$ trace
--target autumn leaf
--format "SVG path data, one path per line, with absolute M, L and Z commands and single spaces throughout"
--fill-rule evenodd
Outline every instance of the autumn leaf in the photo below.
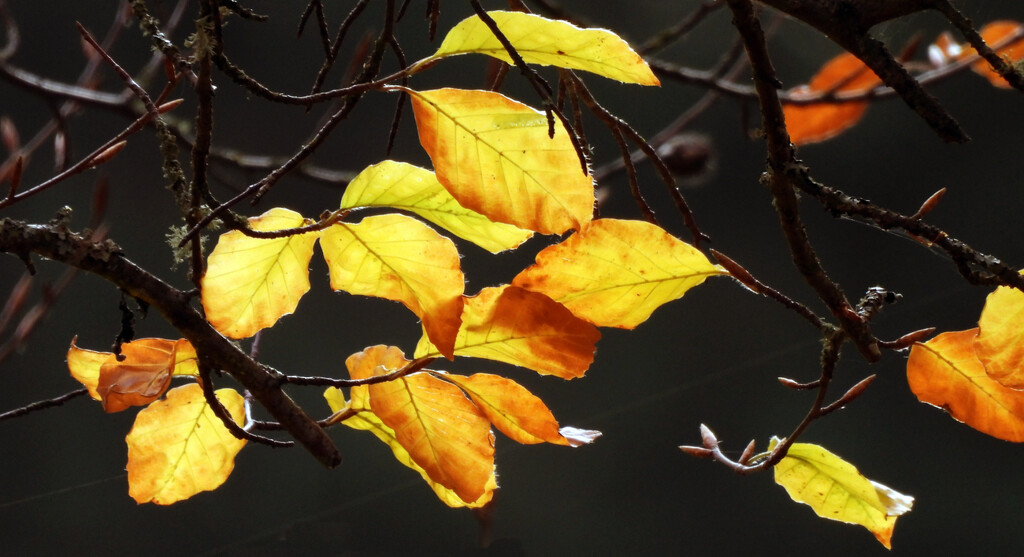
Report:
M 318 234 L 308 233 L 270 239 L 248 237 L 238 230 L 222 234 L 208 260 L 208 266 L 201 283 L 201 300 L 207 319 L 219 332 L 231 338 L 247 338 L 263 328 L 272 326 L 281 317 L 294 311 L 300 298 L 309 290 L 308 266 Z M 309 222 L 296 212 L 281 208 L 273 208 L 260 216 L 249 220 L 250 229 L 264 232 L 281 230 L 303 226 Z
M 235 456 L 244 446 L 247 441 L 235 438 L 207 404 L 199 385 L 194 383 L 169 390 L 166 399 L 152 404 L 138 413 L 133 427 L 127 438 L 129 495 L 139 503 L 152 502 L 161 505 L 167 505 L 186 499 L 199 492 L 217 489 L 227 478 L 233 469 Z M 245 423 L 244 398 L 231 388 L 216 391 L 216 396 L 237 423 Z
M 795 442 L 789 449 L 786 456 L 774 466 L 775 482 L 784 487 L 794 501 L 807 504 L 822 518 L 860 525 L 868 529 L 887 549 L 891 549 L 891 538 L 897 517 L 911 510 L 915 498 L 897 492 L 860 474 L 855 467 L 818 445 Z M 768 446 L 772 451 L 781 440 L 773 438 Z
M 975 352 L 975 344 L 979 329 L 943 333 L 923 344 L 917 344 L 912 348 L 907 364 L 907 377 L 911 390 L 921 401 L 944 409 L 955 419 L 964 423 L 977 430 L 1000 439 L 1016 442 L 1024 442 L 1024 392 L 1007 388 L 989 376 Z
M 564 127 L 556 121 L 553 138 L 548 136 L 548 121 L 545 114 L 495 92 L 454 89 L 419 91 L 401 89 L 411 96 L 420 141 L 433 163 L 437 178 L 461 205 L 484 215 L 491 220 L 546 234 L 559 234 L 571 229 L 578 229 L 591 220 L 594 202 L 593 177 L 582 171 L 578 155 Z
M 409 211 L 493 253 L 514 249 L 531 237 L 533 233 L 508 224 L 494 222 L 481 214 L 461 206 L 455 198 L 439 182 L 433 172 L 405 163 L 390 161 L 384 161 L 365 169 L 348 184 L 341 202 L 341 209 L 349 209 L 361 207 L 387 207 Z
M 479 410 L 457 387 L 423 372 L 417 372 L 398 379 L 367 386 L 370 408 L 379 420 L 394 432 L 395 439 L 408 453 L 411 460 L 425 471 L 430 480 L 452 491 L 464 502 L 475 502 L 485 494 L 494 469 L 493 435 L 488 421 Z M 381 374 L 400 368 L 407 363 L 400 350 L 394 347 L 374 346 L 352 355 L 345 361 L 351 376 L 358 379 Z
M 974 348 L 988 375 L 1002 385 L 1014 389 L 1024 389 L 1024 293 L 1014 288 L 1001 286 L 988 296 L 979 320 L 979 332 L 975 340 Z
M 451 357 L 456 335 L 459 329 L 463 303 L 464 279 L 457 250 L 452 242 L 418 220 L 400 214 L 386 214 L 366 218 L 358 224 L 338 223 L 323 231 L 321 244 L 330 272 L 331 288 L 355 294 L 380 297 L 401 302 L 421 319 L 428 335 L 444 355 Z
M 564 305 L 577 316 L 598 326 L 615 327 L 631 329 L 644 322 L 660 306 L 683 296 L 689 289 L 702 283 L 707 277 L 728 274 L 721 267 L 712 264 L 700 251 L 670 235 L 658 226 L 643 221 L 608 219 L 598 219 L 559 244 L 552 245 L 537 254 L 535 264 L 521 272 L 512 280 L 512 285 L 544 294 Z
M 542 400 L 531 393 L 523 386 L 509 379 L 496 375 L 480 373 L 468 376 L 434 372 L 439 377 L 460 387 L 471 399 L 492 424 L 500 431 L 516 442 L 524 444 L 533 444 L 545 442 L 561 445 L 575 447 L 592 442 L 600 436 L 601 432 L 571 428 L 560 429 L 557 421 Z
M 93 398 L 101 401 L 106 412 L 119 412 L 131 406 L 145 405 L 162 396 L 174 375 L 198 375 L 196 351 L 186 339 L 176 341 L 154 338 L 147 338 L 121 344 L 122 360 L 111 352 L 99 352 L 78 348 L 73 339 L 67 357 L 70 374 L 86 387 Z
M 566 379 L 581 377 L 592 362 L 596 343 L 601 336 L 595 327 L 575 316 L 566 308 L 544 295 L 508 285 L 500 287 L 483 289 L 478 295 L 466 298 L 461 327 L 455 343 L 455 355 L 476 357 L 500 361 L 528 368 L 542 374 L 553 375 Z M 441 355 L 425 335 L 420 339 L 415 352 L 416 358 Z
M 1024 28 L 1020 23 L 1013 21 L 996 21 L 985 25 L 979 33 L 989 46 L 1000 45 L 996 50 L 997 54 L 1011 62 L 1017 62 L 1024 59 Z M 995 72 L 986 60 L 982 59 L 972 64 L 972 70 L 988 79 L 994 86 L 1002 88 L 1012 88 L 997 72 Z M 976 54 L 977 52 L 972 46 L 964 50 L 964 55 Z
M 352 401 L 347 404 L 341 391 L 333 387 L 327 389 L 325 396 L 333 412 L 355 409 L 354 414 L 340 422 L 353 429 L 371 432 L 391 449 L 396 459 L 402 464 L 416 471 L 431 488 L 442 502 L 451 507 L 479 508 L 491 500 L 497 487 L 496 476 L 493 467 L 482 496 L 475 501 L 469 502 L 464 501 L 453 491 L 432 480 L 423 468 L 414 462 L 408 452 L 398 441 L 394 431 L 383 423 L 369 408 L 368 391 L 366 386 L 357 386 L 352 389 Z
M 583 70 L 624 82 L 645 85 L 661 85 L 647 64 L 626 42 L 612 32 L 602 29 L 582 29 L 567 22 L 547 19 L 537 15 L 521 12 L 491 11 L 487 13 L 526 63 L 555 66 L 562 68 Z M 476 15 L 462 21 L 449 32 L 434 55 L 416 64 L 422 68 L 441 58 L 470 53 L 484 54 L 510 63 L 514 63 L 501 43 L 487 25 Z
M 784 115 L 792 143 L 802 145 L 819 142 L 832 138 L 857 123 L 868 107 L 868 101 L 837 102 L 833 99 L 809 104 L 784 104 Z M 862 62 L 852 54 L 845 52 L 827 62 L 812 79 L 808 85 L 799 87 L 789 92 L 794 99 L 813 97 L 825 93 L 857 93 L 869 91 L 881 84 L 881 80 Z
M 91 397 L 95 400 L 100 400 L 101 396 L 96 390 L 102 365 L 112 353 L 108 352 L 99 352 L 80 348 L 76 346 L 77 335 L 72 341 L 66 357 L 66 360 L 71 376 L 86 387 Z

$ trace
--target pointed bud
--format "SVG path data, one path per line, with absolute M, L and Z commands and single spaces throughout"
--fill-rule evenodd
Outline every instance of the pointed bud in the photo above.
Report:
M 174 99 L 175 100 L 168 101 L 162 104 L 157 107 L 157 111 L 161 114 L 165 114 L 180 105 L 184 102 L 184 98 Z
M 20 138 L 16 127 L 13 121 L 8 116 L 3 116 L 0 120 L 0 138 L 8 152 L 11 153 L 17 152 L 20 148 Z
M 746 464 L 754 454 L 756 443 L 753 438 L 748 444 L 742 453 L 738 461 L 741 464 Z
M 91 159 L 87 164 L 87 168 L 93 168 L 110 160 L 115 156 L 123 149 L 127 142 L 125 139 L 112 145 Z
M 682 451 L 692 456 L 703 458 L 711 458 L 714 453 L 712 450 L 703 447 L 691 446 L 685 446 L 678 446 Z
M 718 441 L 716 437 L 712 431 L 704 424 L 700 424 L 700 431 L 702 439 L 704 446 L 710 449 L 714 449 L 718 447 Z
M 760 283 L 744 268 L 730 258 L 713 249 L 709 249 L 710 253 L 714 256 L 721 266 L 727 270 L 731 276 L 748 289 L 755 293 L 760 293 Z
M 918 219 L 922 218 L 928 214 L 934 209 L 944 196 L 947 190 L 946 188 L 942 188 L 925 200 L 925 201 L 914 215 L 911 216 L 911 219 Z
M 906 334 L 893 341 L 882 343 L 885 348 L 889 348 L 895 350 L 902 350 L 907 348 L 914 344 L 923 340 L 935 332 L 936 328 L 934 327 L 930 327 Z

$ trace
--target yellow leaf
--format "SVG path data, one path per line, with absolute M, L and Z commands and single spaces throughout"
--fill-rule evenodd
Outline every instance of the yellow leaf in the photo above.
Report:
M 522 12 L 490 11 L 489 15 L 525 62 L 587 71 L 623 82 L 645 85 L 661 85 L 645 61 L 617 35 L 604 29 L 582 29 L 569 23 Z M 435 54 L 417 65 L 426 65 L 441 58 L 470 53 L 486 54 L 509 63 L 513 61 L 497 38 L 479 17 L 473 16 L 462 21 L 449 32 Z
M 355 294 L 380 297 L 401 302 L 421 319 L 429 337 L 447 357 L 452 357 L 452 349 L 460 322 L 463 303 L 464 279 L 457 250 L 452 242 L 418 220 L 400 214 L 388 214 L 368 217 L 358 224 L 337 223 L 322 233 L 321 246 L 330 270 L 331 288 Z
M 455 384 L 465 391 L 476 405 L 497 429 L 516 442 L 524 444 L 533 444 L 545 442 L 574 447 L 591 442 L 602 434 L 597 431 L 566 428 L 564 432 L 560 429 L 557 421 L 542 400 L 531 393 L 523 386 L 509 379 L 495 375 L 478 373 L 470 376 L 448 374 L 438 375 L 443 379 Z
M 453 491 L 430 479 L 425 470 L 414 462 L 407 451 L 398 441 L 393 430 L 381 422 L 379 418 L 367 408 L 340 422 L 353 429 L 371 432 L 391 449 L 395 457 L 400 463 L 417 472 L 431 488 L 442 502 L 451 507 L 460 507 L 477 508 L 483 506 L 491 500 L 497 487 L 496 476 L 493 468 L 483 494 L 477 501 L 467 502 L 462 500 Z M 324 393 L 333 412 L 337 412 L 347 407 L 354 407 L 356 403 L 353 396 L 353 401 L 347 406 L 340 390 L 332 387 Z M 365 385 L 352 389 L 363 389 L 364 396 L 368 396 Z
M 486 493 L 494 471 L 494 455 L 493 438 L 488 421 L 457 387 L 423 372 L 417 372 L 395 380 L 367 386 L 372 413 L 386 426 L 392 430 L 397 441 L 408 453 L 410 460 L 423 469 L 431 481 L 451 490 L 463 502 L 476 502 Z M 351 376 L 356 379 L 382 374 L 401 367 L 408 362 L 396 347 L 374 346 L 352 355 L 345 361 Z
M 100 352 L 78 348 L 75 343 L 77 339 L 77 335 L 72 341 L 66 357 L 67 363 L 71 376 L 86 387 L 91 397 L 95 400 L 100 400 L 101 396 L 96 390 L 101 366 L 112 353 L 108 352 Z
M 914 499 L 866 478 L 852 465 L 821 447 L 813 444 L 793 443 L 787 454 L 774 468 L 775 482 L 785 488 L 794 501 L 808 504 L 820 517 L 864 526 L 887 548 L 891 549 L 891 538 L 897 517 L 911 510 Z M 773 450 L 779 442 L 779 438 L 772 438 L 768 449 Z
M 497 223 L 476 212 L 461 206 L 439 182 L 433 172 L 405 163 L 390 161 L 384 161 L 365 169 L 347 185 L 341 204 L 342 209 L 362 207 L 389 207 L 412 212 L 460 237 L 494 253 L 516 248 L 534 234 L 530 231 L 521 229 L 509 224 Z
M 476 357 L 500 361 L 528 368 L 540 373 L 570 379 L 582 376 L 592 362 L 596 343 L 601 335 L 596 328 L 575 316 L 565 307 L 542 294 L 507 285 L 500 287 L 483 289 L 478 295 L 466 298 L 461 327 L 455 343 L 455 355 Z M 440 355 L 427 336 L 422 336 L 416 348 L 416 358 Z
M 707 277 L 726 274 L 725 270 L 711 263 L 700 251 L 670 235 L 659 227 L 643 221 L 599 219 L 559 244 L 543 249 L 536 257 L 536 263 L 516 276 L 512 284 L 531 291 L 540 292 L 563 304 L 577 316 L 598 326 L 633 328 L 646 320 L 660 306 L 683 296 L 687 290 L 704 282 Z
M 166 399 L 152 404 L 138 413 L 133 428 L 127 437 L 129 494 L 139 503 L 152 502 L 163 506 L 186 499 L 199 492 L 217 489 L 227 478 L 233 469 L 235 455 L 245 446 L 245 441 L 235 438 L 207 404 L 200 386 L 195 383 L 169 390 Z M 221 389 L 215 393 L 237 424 L 245 421 L 244 400 L 240 394 L 230 389 Z
M 981 432 L 1007 441 L 1024 442 L 1024 392 L 1007 388 L 989 376 L 975 352 L 975 342 L 978 332 L 977 328 L 971 330 L 943 333 L 923 344 L 917 344 L 912 348 L 907 364 L 907 377 L 910 388 L 921 401 L 944 409 L 954 418 Z
M 835 136 L 856 124 L 867 110 L 868 101 L 837 102 L 828 100 L 820 102 L 805 104 L 788 104 L 784 106 L 785 121 L 793 144 L 802 145 L 824 141 Z M 870 90 L 881 84 L 881 80 L 861 61 L 852 54 L 844 52 L 826 63 L 807 85 L 796 89 L 792 93 L 795 97 L 806 96 L 814 96 L 828 92 L 858 93 Z
M 446 89 L 419 92 L 404 89 L 411 97 L 420 141 L 433 163 L 437 178 L 461 205 L 484 215 L 491 220 L 546 234 L 557 234 L 581 227 L 592 219 L 594 200 L 593 177 L 582 171 L 577 153 L 564 127 L 556 121 L 554 138 L 548 136 L 548 122 L 545 114 L 494 92 Z
M 248 237 L 238 231 L 231 231 L 222 235 L 208 260 L 208 267 L 201 284 L 201 300 L 208 320 L 219 332 L 231 338 L 247 338 L 263 328 L 272 326 L 281 317 L 294 311 L 300 298 L 309 290 L 308 266 L 318 234 L 308 233 L 280 238 L 266 239 Z M 308 222 L 299 214 L 283 208 L 273 208 L 257 218 L 249 219 L 249 227 L 258 231 L 275 231 L 302 226 Z
M 1014 288 L 1001 286 L 988 296 L 979 320 L 979 332 L 974 345 L 977 357 L 981 361 L 990 377 L 1005 386 L 1015 389 L 1024 389 L 1024 293 Z

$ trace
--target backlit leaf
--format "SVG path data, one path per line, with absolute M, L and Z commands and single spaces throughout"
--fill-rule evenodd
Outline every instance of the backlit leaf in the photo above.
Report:
M 416 219 L 398 214 L 386 214 L 366 218 L 358 224 L 339 223 L 322 232 L 321 247 L 330 270 L 331 288 L 355 294 L 380 297 L 401 302 L 420 318 L 430 338 L 447 357 L 451 357 L 453 344 L 459 328 L 463 303 L 464 279 L 457 250 L 451 241 Z
M 911 390 L 921 401 L 944 409 L 955 419 L 964 423 L 977 430 L 1000 439 L 1016 442 L 1024 442 L 1024 391 L 1014 390 L 1004 386 L 989 376 L 975 352 L 975 340 L 978 332 L 976 328 L 971 330 L 943 333 L 923 344 L 917 344 L 912 348 L 907 365 L 907 377 Z
M 420 141 L 433 163 L 437 178 L 462 206 L 483 214 L 491 220 L 546 234 L 557 234 L 581 227 L 592 219 L 594 200 L 593 177 L 582 171 L 577 153 L 564 127 L 556 121 L 554 138 L 548 137 L 548 122 L 545 114 L 495 92 L 454 89 L 443 89 L 419 92 L 404 89 L 411 97 Z
M 516 248 L 532 236 L 532 232 L 507 224 L 494 222 L 481 214 L 461 206 L 437 179 L 433 172 L 406 163 L 385 161 L 364 169 L 346 188 L 340 208 L 373 207 L 389 207 L 412 212 L 460 237 L 494 253 Z
M 996 49 L 996 53 L 1012 62 L 1016 62 L 1024 59 L 1024 30 L 1019 22 L 1012 21 L 995 21 L 984 26 L 979 33 L 989 46 L 1000 44 L 1009 40 L 1010 42 Z M 988 62 L 982 59 L 972 65 L 973 70 L 987 79 L 996 87 L 1007 88 L 1012 88 L 1000 75 L 993 70 Z M 973 47 L 968 47 L 965 51 L 965 55 L 977 53 Z M 1018 36 L 1018 39 L 1011 39 L 1011 36 Z
M 526 63 L 555 66 L 563 68 L 583 70 L 624 82 L 658 86 L 660 82 L 640 56 L 630 48 L 628 44 L 615 34 L 603 29 L 582 29 L 569 23 L 522 12 L 490 11 L 489 15 Z M 448 33 L 438 50 L 433 56 L 420 63 L 424 65 L 444 57 L 470 53 L 486 54 L 509 63 L 513 61 L 497 38 L 479 17 L 473 16 L 462 21 Z
M 857 123 L 868 107 L 867 101 L 837 102 L 832 99 L 820 102 L 805 104 L 784 104 L 785 119 L 792 143 L 799 145 L 819 142 L 832 138 Z M 799 87 L 790 92 L 795 98 L 816 96 L 825 92 L 846 93 L 866 92 L 881 84 L 881 80 L 862 62 L 851 54 L 845 52 L 827 62 L 812 79 L 808 85 Z
M 100 400 L 106 412 L 118 412 L 131 406 L 144 405 L 160 397 L 167 388 L 173 375 L 198 375 L 197 355 L 191 344 L 185 339 L 174 341 L 163 339 L 149 338 L 121 344 L 123 360 L 119 360 L 114 353 L 93 351 L 78 348 L 73 339 L 67 355 L 67 361 L 71 375 L 87 387 L 92 398 Z
M 397 441 L 408 453 L 411 460 L 425 471 L 429 479 L 452 491 L 462 501 L 475 502 L 485 495 L 494 472 L 494 455 L 493 438 L 488 421 L 479 410 L 457 387 L 422 371 L 394 380 L 367 386 L 372 413 L 393 432 Z M 398 348 L 375 346 L 348 357 L 346 364 L 353 379 L 367 377 L 366 371 L 375 376 L 402 367 L 405 360 Z
M 79 348 L 76 344 L 77 336 L 72 341 L 66 357 L 67 364 L 72 377 L 81 383 L 87 388 L 90 396 L 95 400 L 100 400 L 101 396 L 96 390 L 101 366 L 112 353 L 108 352 L 100 352 Z
M 188 498 L 200 492 L 216 489 L 227 479 L 233 469 L 235 456 L 247 442 L 235 438 L 207 404 L 199 385 L 194 383 L 169 390 L 166 399 L 152 404 L 138 413 L 133 428 L 127 437 L 129 494 L 139 503 L 151 502 L 165 506 Z M 232 389 L 222 389 L 215 393 L 237 424 L 245 422 L 244 398 Z
M 271 239 L 251 238 L 236 230 L 222 234 L 208 260 L 208 267 L 201 284 L 201 299 L 207 319 L 219 332 L 231 338 L 247 338 L 263 328 L 272 326 L 281 317 L 294 311 L 300 298 L 309 290 L 308 266 L 318 234 L 310 233 Z M 303 226 L 309 222 L 296 212 L 281 208 L 273 208 L 257 218 L 249 219 L 249 227 L 258 231 L 275 231 Z
M 460 330 L 455 343 L 455 355 L 476 357 L 500 361 L 528 368 L 540 373 L 570 379 L 582 376 L 592 362 L 596 343 L 601 335 L 595 327 L 573 315 L 569 310 L 544 295 L 508 285 L 494 288 L 486 288 L 474 297 L 467 297 Z M 415 357 L 441 355 L 425 335 L 420 340 L 416 348 Z
M 393 430 L 387 426 L 374 414 L 367 409 L 359 412 L 341 422 L 352 429 L 369 431 L 389 447 L 398 461 L 404 465 L 418 472 L 439 498 L 443 502 L 451 507 L 462 507 L 477 508 L 483 506 L 491 500 L 497 487 L 496 477 L 493 468 L 484 492 L 478 500 L 471 502 L 462 501 L 453 491 L 430 479 L 425 470 L 414 462 L 408 452 L 398 441 Z M 325 394 L 332 411 L 339 411 L 346 407 L 343 395 L 340 390 L 330 387 Z M 365 386 L 354 388 L 363 390 L 364 397 L 368 397 Z M 356 405 L 353 399 L 352 406 Z
M 512 284 L 531 291 L 540 292 L 563 304 L 577 316 L 598 326 L 633 328 L 646 320 L 660 306 L 683 296 L 689 289 L 702 283 L 710 276 L 726 274 L 725 270 L 711 263 L 700 251 L 670 235 L 658 226 L 642 221 L 607 219 L 598 219 L 559 244 L 552 245 L 537 254 L 536 263 L 515 277 Z
M 911 510 L 914 499 L 868 479 L 859 473 L 855 467 L 818 445 L 795 442 L 789 449 L 786 456 L 774 467 L 775 482 L 785 488 L 794 501 L 808 504 L 820 517 L 864 526 L 887 548 L 891 549 L 891 538 L 897 517 Z M 769 446 L 770 451 L 779 443 L 779 439 L 773 438 Z
M 974 347 L 978 358 L 984 366 L 989 376 L 1004 386 L 1016 389 L 1024 389 L 1024 293 L 1014 288 L 1001 286 L 988 296 L 979 320 L 979 331 Z
M 459 386 L 471 399 L 496 428 L 514 441 L 525 444 L 533 444 L 545 442 L 574 447 L 591 442 L 601 435 L 600 432 L 567 428 L 568 437 L 561 432 L 557 421 L 542 400 L 531 393 L 523 386 L 509 379 L 495 375 L 479 373 L 469 376 L 450 374 L 438 375 L 443 379 Z

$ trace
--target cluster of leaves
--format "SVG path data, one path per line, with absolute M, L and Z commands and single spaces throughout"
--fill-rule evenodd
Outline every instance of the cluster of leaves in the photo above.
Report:
M 711 429 L 701 426 L 703 447 L 682 446 L 688 454 L 720 460 L 743 473 L 773 467 L 776 482 L 822 517 L 862 525 L 889 548 L 896 518 L 910 510 L 914 499 L 866 478 L 852 465 L 820 446 L 794 441 L 810 422 L 854 400 L 872 380 L 867 377 L 830 405 L 823 404 L 829 377 L 844 341 L 880 343 L 869 331 L 859 340 L 849 323 L 864 327 L 883 302 L 869 296 L 855 308 L 840 295 L 827 301 L 829 285 L 815 285 L 843 327 L 828 325 L 807 308 L 763 284 L 728 257 L 715 253 L 720 265 L 652 222 L 594 217 L 595 190 L 585 142 L 546 92 L 542 111 L 493 91 L 412 89 L 405 79 L 453 56 L 481 53 L 529 72 L 527 65 L 555 66 L 577 104 L 589 94 L 571 71 L 578 70 L 637 85 L 660 84 L 646 61 L 615 34 L 521 12 L 482 12 L 454 26 L 434 54 L 377 83 L 368 77 L 347 92 L 354 95 L 373 90 L 410 99 L 420 142 L 432 162 L 432 170 L 388 159 L 363 169 L 348 185 L 337 209 L 313 220 L 282 206 L 233 223 L 220 204 L 203 218 L 197 204 L 186 220 L 192 231 L 192 268 L 207 325 L 228 339 L 249 339 L 294 311 L 310 287 L 309 266 L 319 244 L 334 290 L 400 302 L 422 323 L 423 334 L 411 352 L 381 343 L 347 357 L 348 378 L 301 378 L 322 388 L 330 416 L 316 424 L 368 431 L 387 445 L 400 463 L 416 471 L 445 505 L 477 508 L 490 502 L 496 488 L 493 428 L 520 444 L 547 443 L 575 447 L 595 441 L 600 432 L 561 426 L 543 401 L 512 379 L 488 373 L 461 375 L 430 368 L 441 358 L 470 357 L 510 364 L 568 380 L 582 377 L 592 363 L 600 327 L 631 329 L 711 276 L 730 276 L 755 293 L 770 296 L 810 320 L 824 335 L 822 378 L 789 387 L 819 390 L 814 408 L 789 439 L 772 438 L 758 455 L 753 441 L 735 462 L 724 456 Z M 222 485 L 255 426 L 248 393 L 212 388 L 203 356 L 190 341 L 148 338 L 118 343 L 113 352 L 86 351 L 72 342 L 67 357 L 69 371 L 109 413 L 143 405 L 127 438 L 129 494 L 137 501 L 170 504 Z M 1024 293 L 1002 286 L 991 295 L 976 329 L 943 334 L 911 349 L 907 379 L 921 401 L 945 408 L 953 417 L 997 438 L 1024 442 L 1024 372 L 1022 368 Z M 783 131 L 796 146 L 828 139 L 855 125 L 887 82 L 860 52 L 843 54 L 828 62 L 808 84 L 785 94 Z M 535 263 L 506 283 L 467 295 L 457 246 L 444 232 L 496 253 L 516 249 L 534 234 L 567 236 L 536 253 Z M 928 49 L 931 65 L 916 77 L 923 83 L 967 65 L 1002 87 L 1007 74 L 993 73 L 972 49 L 943 35 Z M 985 26 L 980 35 L 1008 60 L 1021 60 L 1024 28 L 1013 21 Z M 204 264 L 197 235 L 217 216 L 234 230 L 222 234 Z M 633 130 L 607 112 L 590 107 L 616 133 L 633 186 L 637 178 L 623 137 Z M 121 138 L 82 161 L 83 170 L 107 161 L 125 145 Z M 216 48 L 200 28 L 194 47 L 204 58 L 206 81 Z M 16 192 L 22 160 L 2 173 L 13 187 L 1 207 L 24 198 Z M 945 235 L 927 228 L 930 240 L 909 229 L 928 210 L 899 222 L 909 235 L 925 242 Z M 135 123 L 136 129 L 178 103 L 149 103 L 149 114 Z M 931 333 L 917 332 L 887 344 L 901 350 Z M 770 164 L 776 172 L 772 143 L 772 130 L 767 130 Z M 641 211 L 653 221 L 653 214 L 634 190 Z M 703 237 L 682 210 L 697 244 Z M 191 382 L 172 390 L 175 376 Z M 323 5 L 312 1 L 304 18 Z M 738 15 L 744 2 L 728 2 Z
M 374 346 L 352 355 L 346 362 L 353 385 L 348 396 L 334 386 L 324 393 L 333 414 L 327 421 L 371 432 L 387 444 L 400 462 L 418 471 L 445 504 L 475 507 L 488 503 L 496 486 L 492 426 L 517 442 L 576 446 L 593 441 L 599 432 L 560 426 L 542 401 L 513 380 L 485 373 L 463 376 L 423 368 L 438 357 L 470 356 L 513 364 L 565 379 L 580 378 L 591 364 L 600 327 L 635 328 L 657 308 L 723 271 L 691 246 L 649 222 L 593 218 L 595 183 L 565 127 L 540 112 L 495 92 L 446 89 L 427 91 L 388 87 L 411 97 L 420 141 L 435 166 L 433 171 L 390 160 L 369 166 L 348 185 L 338 210 L 321 225 L 289 209 L 275 208 L 249 221 L 247 234 L 237 230 L 223 234 L 210 254 L 200 293 L 207 320 L 227 338 L 247 339 L 293 311 L 310 287 L 308 266 L 319 241 L 334 290 L 399 301 L 422 321 L 423 335 L 409 361 L 399 347 Z M 230 472 L 232 458 L 243 446 L 216 417 L 197 386 L 171 390 L 167 398 L 140 412 L 129 439 L 129 492 L 140 502 L 172 503 L 221 484 Z M 123 344 L 121 354 L 90 352 L 72 346 L 67 359 L 72 372 L 110 412 L 152 403 L 166 392 L 172 376 L 198 376 L 195 352 L 186 340 L 145 339 Z M 586 70 L 611 78 L 642 84 L 658 83 L 648 67 L 622 40 L 605 30 L 589 30 L 523 13 L 494 12 L 490 14 L 526 62 Z M 466 297 L 456 244 L 416 218 L 390 211 L 351 222 L 345 220 L 367 208 L 403 210 L 494 253 L 516 248 L 533 234 L 575 233 L 538 253 L 536 263 L 505 284 Z M 446 57 L 470 52 L 508 58 L 505 49 L 479 18 L 473 17 L 453 28 L 434 55 L 412 67 L 425 68 Z M 246 426 L 239 393 L 221 390 L 217 395 L 238 425 Z

